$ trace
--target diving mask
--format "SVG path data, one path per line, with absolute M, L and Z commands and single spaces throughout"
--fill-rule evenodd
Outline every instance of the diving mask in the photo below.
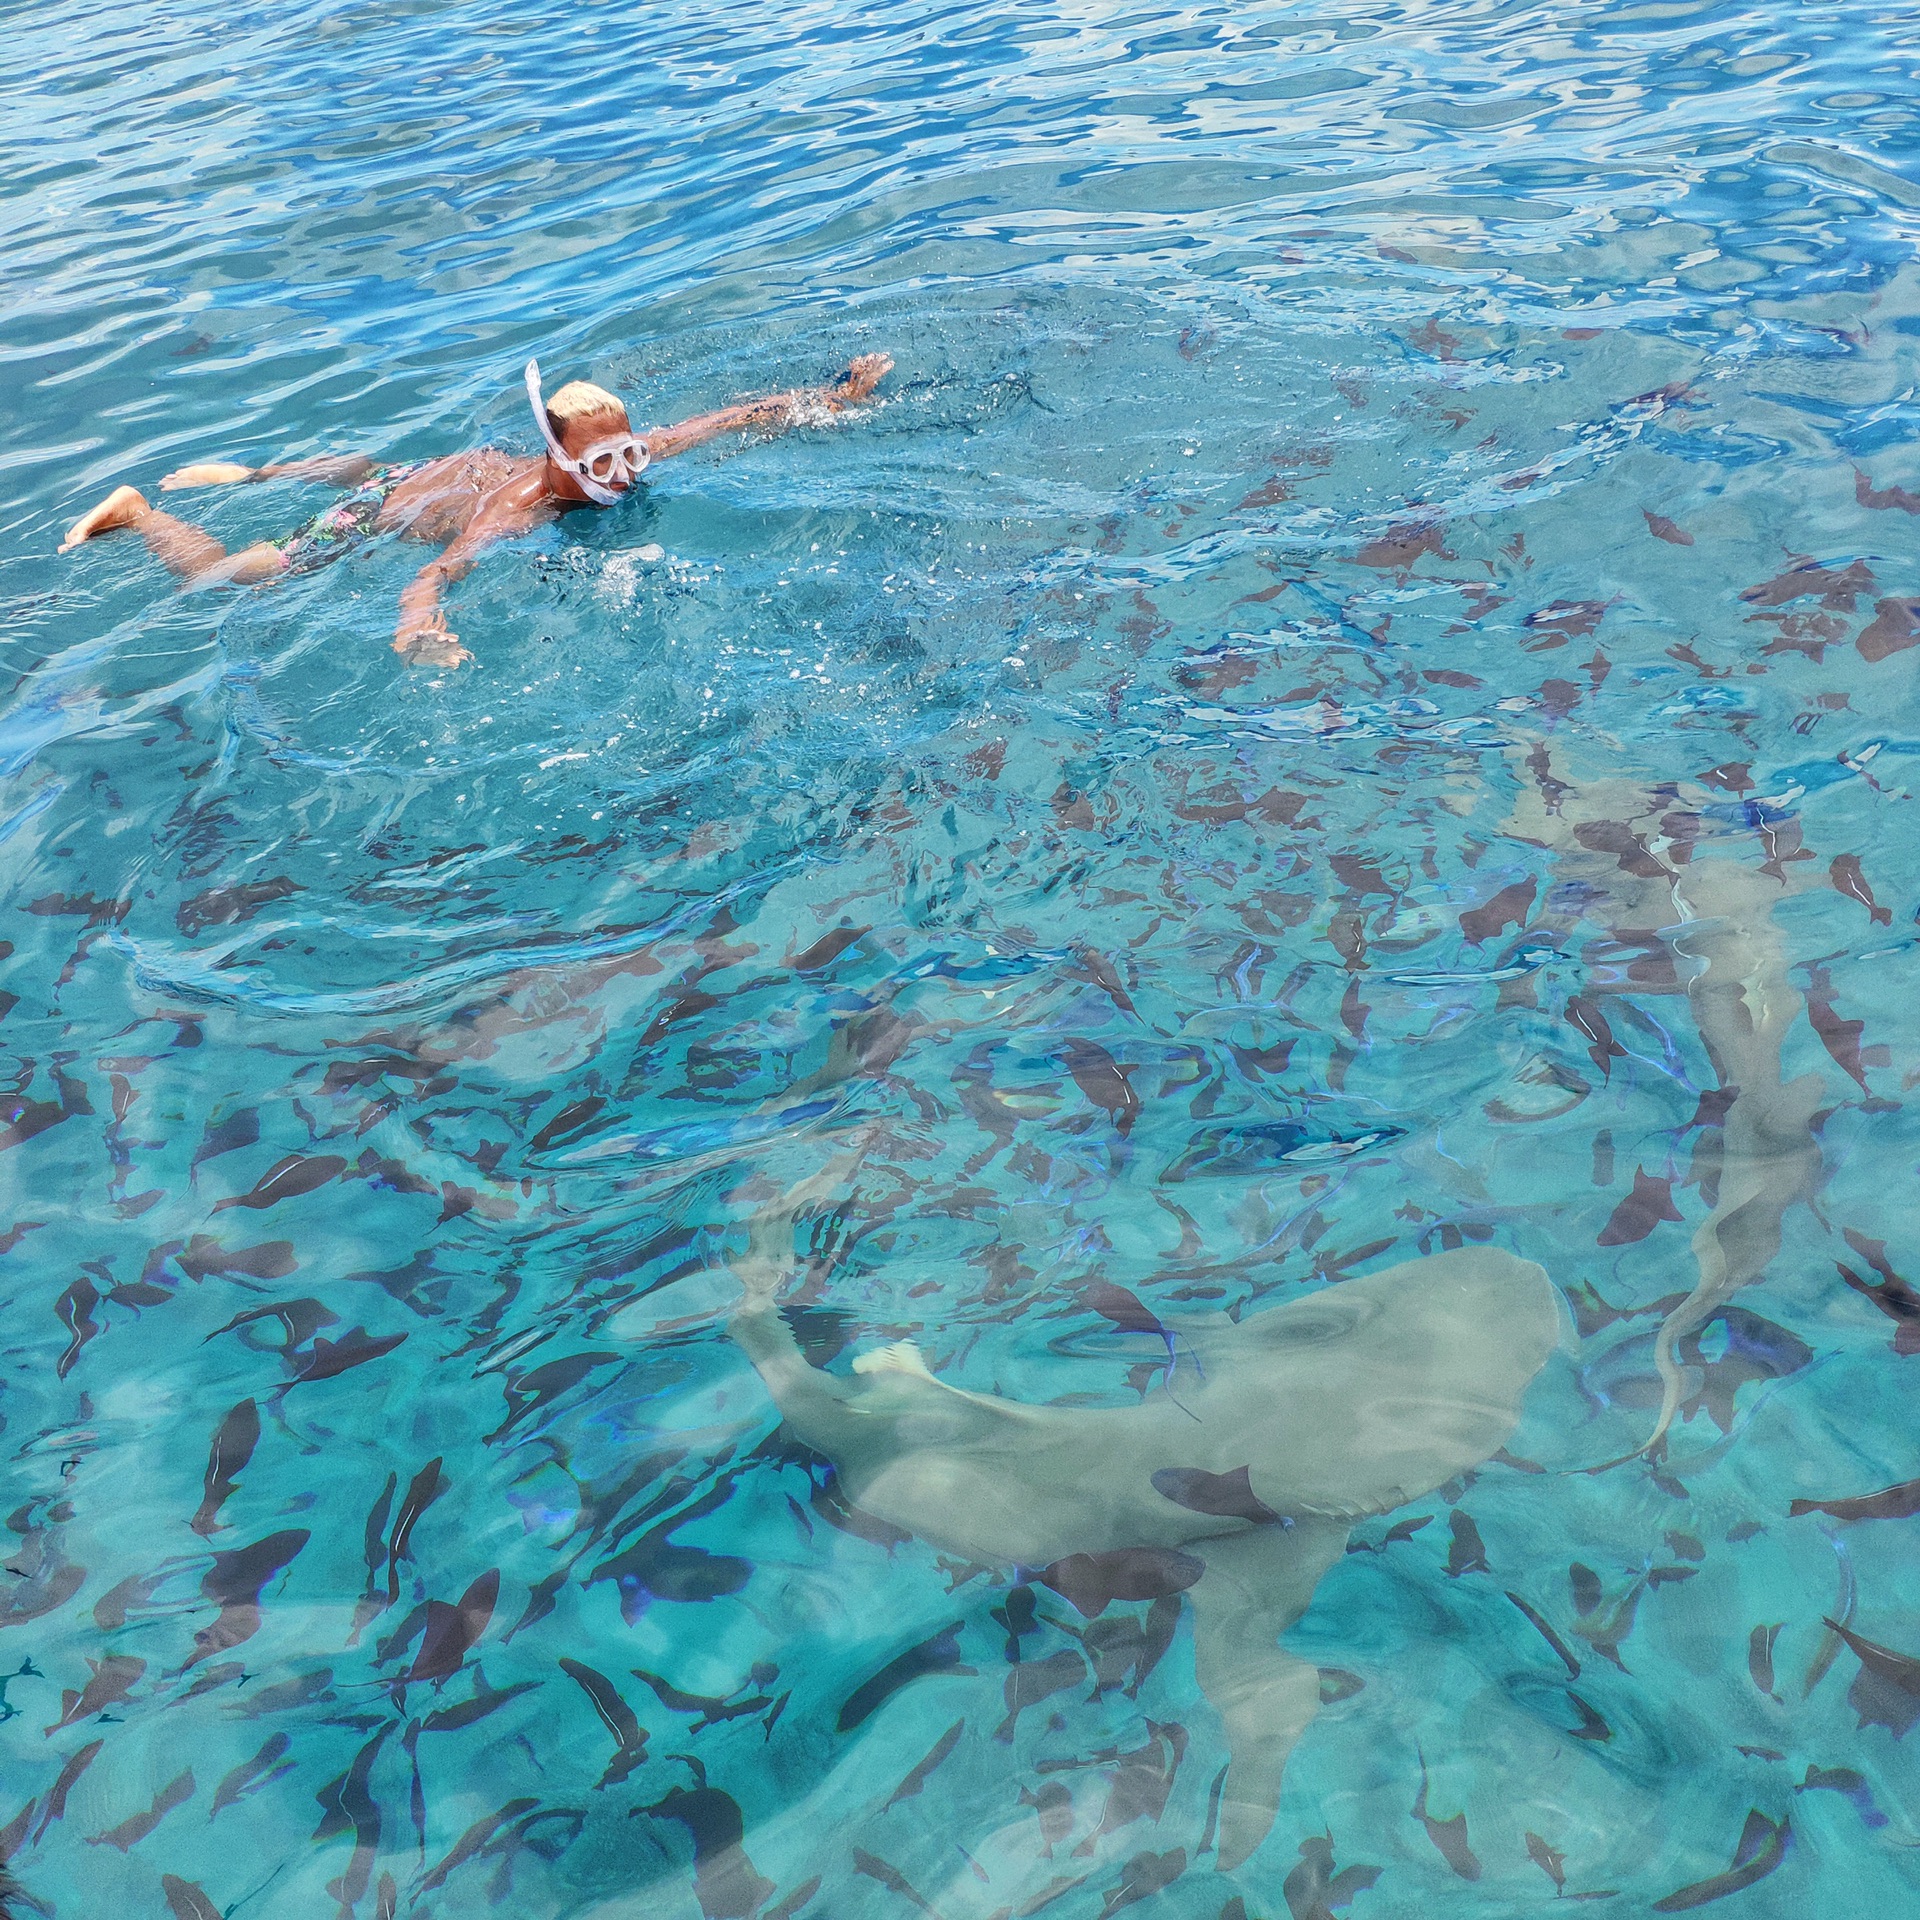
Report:
M 632 486 L 649 463 L 650 455 L 646 441 L 630 431 L 604 436 L 589 443 L 578 455 L 569 454 L 555 435 L 544 404 L 538 362 L 530 358 L 525 369 L 526 386 L 537 426 L 553 461 L 574 480 L 593 502 L 602 506 L 617 504 L 625 489 Z

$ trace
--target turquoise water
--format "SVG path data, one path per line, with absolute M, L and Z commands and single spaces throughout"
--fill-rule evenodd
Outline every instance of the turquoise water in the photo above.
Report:
M 1909 1497 L 1844 1504 L 1912 1481 L 1914 928 L 1916 521 L 1915 20 L 1894 6 L 1692 4 L 547 9 L 415 4 L 16 10 L 0 140 L 3 989 L 6 1584 L 0 1591 L 0 1845 L 30 1893 L 64 1915 L 979 1916 L 1511 1916 L 1580 1894 L 1599 1912 L 1920 1912 L 1920 1639 Z M 1020 1401 L 1141 1408 L 1197 1390 L 1175 1315 L 1260 1312 L 1447 1249 L 1502 1248 L 1547 1270 L 1566 1326 L 1500 1454 L 1357 1522 L 1285 1645 L 1322 1672 L 1265 1844 L 1223 1874 L 1214 1811 L 1227 1749 L 1182 1588 L 1084 1613 L 1020 1566 L 981 1567 L 848 1503 L 831 1460 L 798 1444 L 728 1330 L 746 1221 L 827 1167 L 787 1318 L 817 1366 L 911 1338 L 943 1382 Z M 494 551 L 448 602 L 474 668 L 409 672 L 386 646 L 418 549 L 381 541 L 269 591 L 180 595 L 128 534 L 55 558 L 64 526 L 105 490 L 195 458 L 532 447 L 518 370 L 597 377 L 660 422 L 887 350 L 898 366 L 869 418 L 661 464 L 639 499 Z M 326 496 L 285 482 L 169 501 L 231 545 L 289 531 Z M 1681 1399 L 1660 1445 L 1662 1325 Z

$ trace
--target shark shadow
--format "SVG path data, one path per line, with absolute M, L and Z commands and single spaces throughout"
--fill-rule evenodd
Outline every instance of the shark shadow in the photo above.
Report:
M 759 1372 L 791 1433 L 833 1462 L 850 1501 L 944 1551 L 987 1566 L 1034 1568 L 1085 1612 L 1098 1613 L 1109 1598 L 1188 1589 L 1194 1602 L 1197 1679 L 1224 1724 L 1230 1760 L 1218 1831 L 1218 1866 L 1234 1868 L 1263 1840 L 1275 1817 L 1286 1760 L 1320 1705 L 1318 1668 L 1277 1645 L 1344 1549 L 1352 1523 L 1417 1499 L 1498 1451 L 1517 1423 L 1523 1394 L 1561 1335 L 1558 1299 L 1540 1267 L 1493 1248 L 1472 1247 L 1408 1262 L 1236 1322 L 1221 1313 L 1166 1322 L 1197 1364 L 1175 1398 L 1165 1387 L 1126 1408 L 1038 1405 L 951 1388 L 932 1376 L 910 1344 L 864 1356 L 852 1378 L 814 1368 L 776 1309 L 780 1285 L 795 1269 L 791 1232 L 799 1206 L 833 1169 L 755 1221 L 752 1246 L 733 1266 L 746 1291 L 729 1331 Z

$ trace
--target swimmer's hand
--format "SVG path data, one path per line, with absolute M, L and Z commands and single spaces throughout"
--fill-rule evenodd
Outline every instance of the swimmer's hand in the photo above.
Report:
M 392 649 L 411 665 L 454 668 L 472 660 L 473 656 L 447 627 L 444 615 L 436 608 L 420 612 L 403 612 Z
M 828 406 L 837 408 L 864 403 L 870 398 L 880 382 L 892 369 L 894 364 L 891 356 L 882 351 L 854 358 L 840 379 L 826 394 Z
M 255 479 L 256 469 L 231 462 L 204 462 L 190 464 L 165 475 L 159 483 L 162 490 L 173 491 L 200 487 L 246 483 Z

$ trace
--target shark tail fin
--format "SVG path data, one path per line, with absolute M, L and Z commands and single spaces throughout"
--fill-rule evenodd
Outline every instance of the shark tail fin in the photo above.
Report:
M 934 1380 L 917 1345 L 912 1340 L 902 1340 L 888 1346 L 862 1353 L 852 1361 L 853 1371 L 857 1374 L 899 1373 Z

